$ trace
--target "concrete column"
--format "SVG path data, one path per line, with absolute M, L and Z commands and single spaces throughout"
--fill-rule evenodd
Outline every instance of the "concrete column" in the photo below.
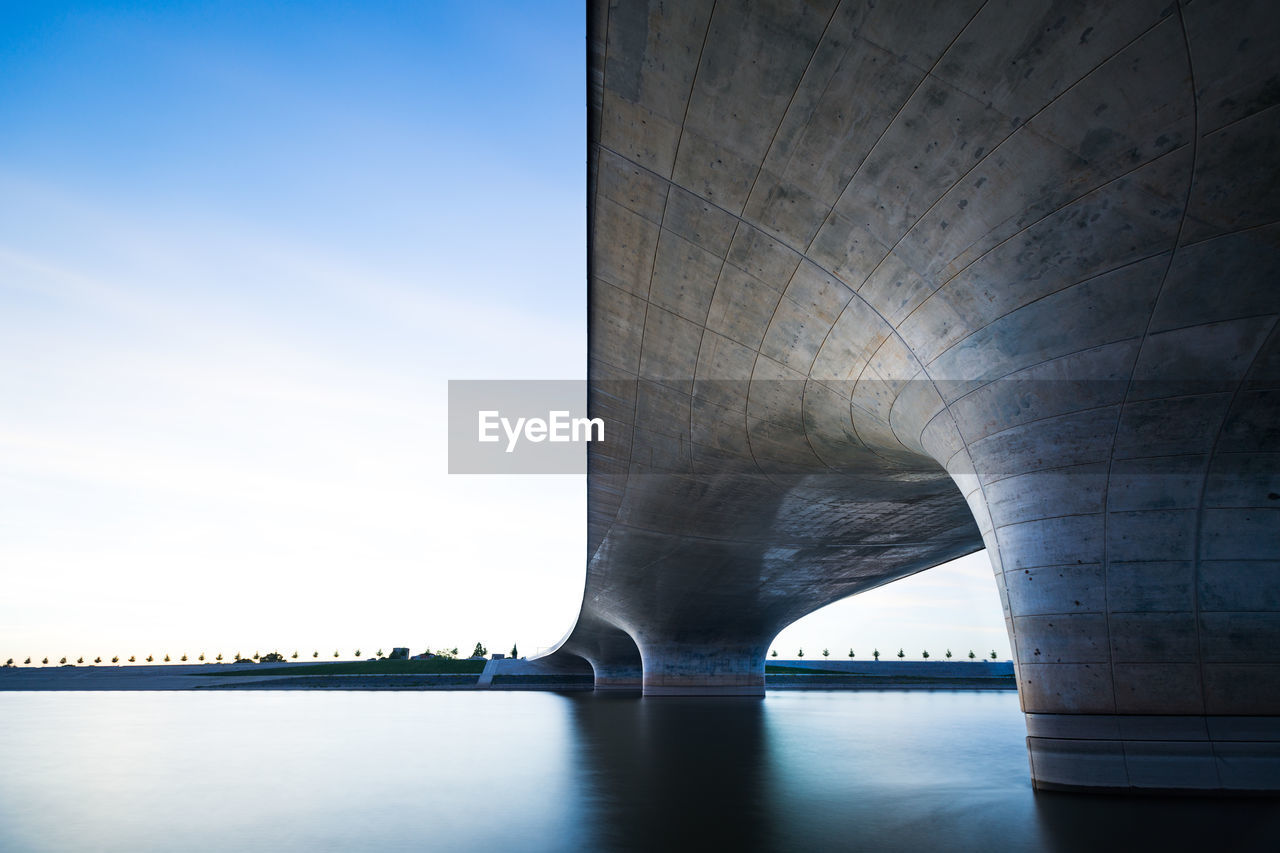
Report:
M 644 665 L 643 691 L 646 696 L 764 696 L 764 666 L 766 650 L 763 644 L 741 643 L 726 643 L 722 641 L 669 642 L 641 640 L 640 644 Z
M 1176 380 L 1119 382 L 1076 374 L 1077 383 L 1010 381 L 990 391 L 983 406 L 1006 412 L 1021 408 L 1022 422 L 1001 421 L 985 432 L 975 406 L 953 405 L 968 447 L 948 461 L 979 521 L 1001 592 L 1027 724 L 1032 778 L 1039 789 L 1279 791 L 1280 782 L 1280 511 L 1280 454 L 1276 454 L 1280 398 L 1275 389 L 1279 349 L 1275 336 L 1263 346 L 1263 335 L 1248 321 L 1180 332 L 1182 353 L 1152 344 L 1125 344 L 1138 376 L 1201 360 L 1199 368 Z M 1229 340 L 1232 359 L 1215 362 L 1208 336 Z
M 630 634 L 615 623 L 597 614 L 583 614 L 573 632 L 550 657 L 555 658 L 561 657 L 585 660 L 590 666 L 594 675 L 595 689 L 601 691 L 639 691 L 642 686 L 642 665 L 640 652 Z
M 599 692 L 638 692 L 642 690 L 643 684 L 643 673 L 640 665 L 633 663 L 609 663 L 601 661 L 591 661 L 594 672 L 595 682 L 595 690 Z

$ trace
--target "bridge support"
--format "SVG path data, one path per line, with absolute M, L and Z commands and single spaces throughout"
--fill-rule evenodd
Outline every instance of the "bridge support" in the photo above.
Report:
M 752 644 L 723 644 L 710 641 L 698 643 L 641 643 L 644 666 L 644 695 L 649 696 L 763 696 L 765 647 Z
M 1073 356 L 1054 366 L 1077 379 L 1074 398 L 1062 382 L 1003 380 L 982 389 L 990 401 L 1007 409 L 1020 404 L 1025 423 L 966 419 L 971 407 L 954 404 L 949 413 L 969 429 L 951 440 L 956 452 L 948 462 L 982 529 L 1004 607 L 1028 735 L 1032 781 L 1039 789 L 1280 791 L 1280 602 L 1275 559 L 1280 545 L 1274 424 L 1280 423 L 1280 394 L 1222 391 L 1232 387 L 1273 387 L 1280 334 L 1265 343 L 1253 341 L 1241 366 L 1217 365 L 1218 379 L 1130 385 L 1088 375 Z M 1199 406 L 1203 420 L 1159 414 Z M 1136 344 L 1129 344 L 1129 358 L 1143 358 Z
M 1027 718 L 1027 740 L 1033 783 L 1038 790 L 1095 791 L 1219 791 L 1225 793 L 1275 793 L 1280 779 L 1280 718 L 1259 716 L 1199 715 L 1084 715 L 1028 713 Z
M 595 677 L 595 691 L 600 692 L 641 692 L 643 684 L 643 677 L 642 668 L 637 664 L 632 663 L 622 664 L 609 664 L 602 662 L 592 661 Z
M 596 661 L 642 663 L 646 695 L 761 695 L 764 651 L 743 638 L 767 638 L 814 609 L 983 548 L 990 554 L 1009 634 L 1036 786 L 1053 789 L 1263 791 L 1280 789 L 1280 199 L 1274 190 L 1280 122 L 1276 93 L 1278 18 L 1267 3 L 937 3 L 922 17 L 895 3 L 592 2 L 589 22 L 589 415 L 605 418 L 607 439 L 588 448 L 588 563 L 582 615 L 564 647 Z

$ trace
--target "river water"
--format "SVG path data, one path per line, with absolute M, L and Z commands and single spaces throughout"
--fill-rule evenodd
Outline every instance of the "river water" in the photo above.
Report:
M 1035 794 L 1030 787 L 1021 715 L 1013 692 L 774 692 L 760 699 L 648 699 L 534 692 L 220 692 L 0 693 L 0 851 L 420 851 L 792 850 L 1015 851 L 1280 850 L 1280 805 L 1274 801 Z

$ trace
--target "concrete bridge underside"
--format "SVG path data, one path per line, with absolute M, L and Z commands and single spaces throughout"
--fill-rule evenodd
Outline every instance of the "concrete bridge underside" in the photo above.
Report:
M 1280 789 L 1280 49 L 1280 17 L 1270 2 L 943 0 L 932 2 L 623 0 L 589 3 L 590 411 L 606 420 L 606 440 L 589 454 L 589 566 L 580 620 L 548 662 L 591 664 L 599 687 L 643 688 L 645 694 L 762 693 L 765 649 L 783 626 L 824 605 L 985 547 L 990 555 L 1012 646 L 1035 783 L 1042 788 Z

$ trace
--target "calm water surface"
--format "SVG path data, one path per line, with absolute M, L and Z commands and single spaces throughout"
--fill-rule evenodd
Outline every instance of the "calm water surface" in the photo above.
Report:
M 1011 851 L 1280 850 L 1280 806 L 1271 801 L 1093 797 L 1031 792 L 1021 715 L 1013 692 L 776 692 L 761 700 L 650 699 L 507 692 L 264 692 L 0 693 L 0 851 L 215 851 L 504 850 L 940 850 Z

